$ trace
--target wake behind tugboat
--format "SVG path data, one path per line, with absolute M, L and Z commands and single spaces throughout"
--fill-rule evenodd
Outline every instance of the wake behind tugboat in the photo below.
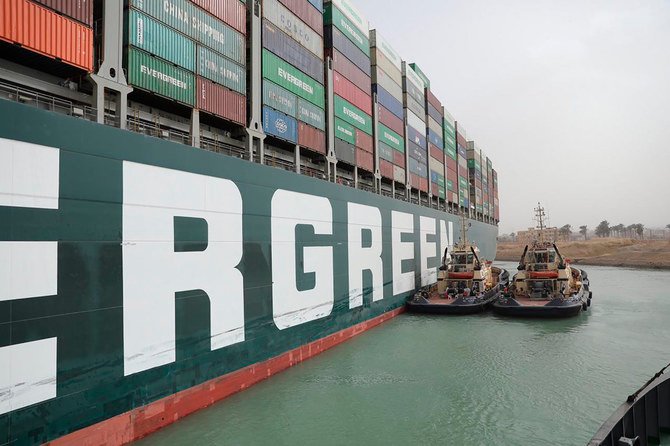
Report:
M 496 313 L 509 316 L 532 317 L 563 317 L 574 316 L 582 310 L 586 311 L 591 303 L 592 294 L 589 288 L 589 280 L 585 271 L 577 268 L 572 268 L 569 261 L 563 258 L 555 243 L 545 239 L 544 222 L 543 223 L 544 211 L 539 205 L 536 211 L 538 221 L 538 237 L 530 247 L 526 246 L 520 260 L 518 270 L 513 279 L 511 289 L 504 293 L 492 307 Z
M 501 294 L 502 290 L 508 285 L 509 277 L 507 270 L 492 266 L 492 262 L 480 259 L 479 249 L 475 245 L 468 242 L 466 235 L 465 216 L 461 215 L 461 238 L 459 242 L 454 248 L 451 256 L 446 249 L 438 275 L 437 284 L 422 288 L 407 302 L 407 308 L 410 312 L 436 314 L 471 314 L 481 312 L 488 308 Z

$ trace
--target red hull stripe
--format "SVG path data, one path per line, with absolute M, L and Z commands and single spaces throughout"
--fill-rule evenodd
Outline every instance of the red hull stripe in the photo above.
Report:
M 126 444 L 146 436 L 186 416 L 226 398 L 272 376 L 321 353 L 405 312 L 403 306 L 375 318 L 348 328 L 270 359 L 230 373 L 177 393 L 147 405 L 119 415 L 46 443 L 51 446 L 61 446 L 79 444 L 90 446 L 101 445 L 109 446 Z

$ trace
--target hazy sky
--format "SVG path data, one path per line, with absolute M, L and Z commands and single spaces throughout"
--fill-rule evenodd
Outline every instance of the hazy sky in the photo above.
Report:
M 532 210 L 540 200 L 546 208 L 552 225 L 594 226 L 605 218 L 612 224 L 642 223 L 654 227 L 664 227 L 670 220 L 670 0 L 621 1 L 617 0 L 417 0 L 412 2 L 381 0 L 354 0 L 357 6 L 406 61 L 418 63 L 431 81 L 432 89 L 455 118 L 463 123 L 469 139 L 474 139 L 492 160 L 499 174 L 502 234 L 532 226 Z

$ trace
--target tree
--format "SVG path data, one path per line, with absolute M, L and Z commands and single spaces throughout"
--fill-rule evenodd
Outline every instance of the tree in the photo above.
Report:
M 642 224 L 636 224 L 635 227 L 635 231 L 640 238 L 643 239 L 644 239 L 644 225 Z
M 669 229 L 670 229 L 670 224 L 666 225 L 666 228 Z
M 582 225 L 584 226 L 580 226 L 579 233 L 584 236 L 584 240 L 587 240 L 587 229 L 588 229 L 586 225 Z
M 599 237 L 609 237 L 611 230 L 609 224 L 609 222 L 605 220 L 600 223 L 595 230 L 596 235 Z
M 612 233 L 616 234 L 616 236 L 621 237 L 625 235 L 625 229 L 626 229 L 625 225 L 621 224 L 619 224 L 611 228 Z
M 565 225 L 559 229 L 559 234 L 565 240 L 569 240 L 572 233 L 572 228 L 570 224 Z
M 632 238 L 634 237 L 636 226 L 635 224 L 631 224 L 626 227 L 626 231 L 628 232 L 628 236 Z
M 512 242 L 513 241 L 514 243 L 516 235 L 513 231 L 511 234 L 510 232 L 510 237 Z

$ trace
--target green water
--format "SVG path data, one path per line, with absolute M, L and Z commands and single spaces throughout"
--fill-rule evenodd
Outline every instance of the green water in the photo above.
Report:
M 568 320 L 539 321 L 506 319 L 489 314 L 463 317 L 434 317 L 403 315 L 313 359 L 181 421 L 141 441 L 139 445 L 360 445 L 584 445 L 621 402 L 670 360 L 670 298 L 666 288 L 670 281 L 670 272 L 645 271 L 600 267 L 587 267 L 595 298 L 590 311 Z

